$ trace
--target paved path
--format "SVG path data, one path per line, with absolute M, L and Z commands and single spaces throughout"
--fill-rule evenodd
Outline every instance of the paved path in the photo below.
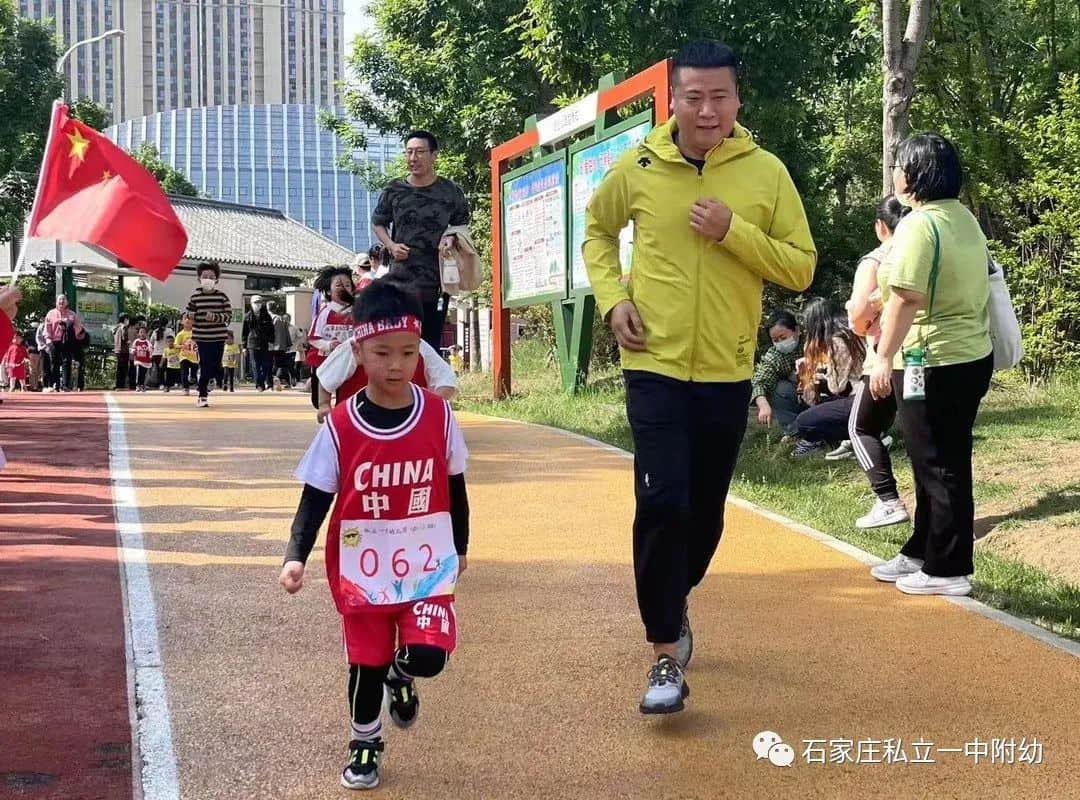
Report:
M 813 540 L 741 509 L 729 509 L 727 533 L 709 576 L 691 599 L 698 649 L 689 675 L 693 693 L 686 713 L 663 719 L 646 719 L 636 712 L 647 662 L 632 589 L 628 530 L 632 513 L 630 464 L 618 455 L 547 430 L 462 415 L 473 456 L 468 474 L 474 526 L 469 571 L 458 586 L 462 644 L 445 675 L 423 685 L 423 721 L 408 733 L 390 729 L 379 798 L 678 798 L 1065 797 L 1075 790 L 1080 761 L 1076 705 L 1080 692 L 1080 660 L 937 598 L 910 598 L 870 579 L 864 566 Z M 275 582 L 298 490 L 289 473 L 315 430 L 310 407 L 299 394 L 214 396 L 213 408 L 200 412 L 189 397 L 150 395 L 120 397 L 151 567 L 181 793 L 184 800 L 345 797 L 337 782 L 347 742 L 345 688 L 339 629 L 316 554 L 305 591 L 290 599 Z M 935 764 L 806 764 L 802 739 L 901 739 L 910 762 L 918 739 L 933 743 Z M 1034 736 L 1043 745 L 1042 764 L 998 765 L 935 751 L 975 740 Z M 750 740 L 763 728 L 776 731 L 795 747 L 799 760 L 788 770 L 754 759 Z

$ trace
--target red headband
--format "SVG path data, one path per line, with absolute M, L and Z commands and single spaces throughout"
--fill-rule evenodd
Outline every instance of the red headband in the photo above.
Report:
M 410 315 L 406 315 L 399 317 L 393 317 L 356 324 L 354 338 L 359 342 L 373 337 L 395 332 L 411 332 L 420 337 L 422 330 L 422 323 L 417 317 Z

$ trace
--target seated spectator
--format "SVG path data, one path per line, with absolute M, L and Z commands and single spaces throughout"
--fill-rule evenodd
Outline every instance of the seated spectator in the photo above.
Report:
M 804 355 L 797 363 L 800 396 L 808 408 L 796 417 L 798 441 L 792 456 L 803 459 L 827 443 L 836 448 L 847 436 L 848 420 L 853 402 L 852 391 L 855 383 L 860 380 L 865 352 L 865 342 L 850 329 L 845 310 L 833 300 L 818 297 L 806 305 Z
M 764 425 L 771 425 L 774 419 L 786 437 L 796 434 L 795 418 L 804 407 L 796 390 L 795 364 L 800 355 L 800 331 L 795 317 L 788 311 L 776 311 L 767 319 L 766 326 L 772 344 L 759 361 L 752 382 L 752 401 L 758 409 L 758 421 Z

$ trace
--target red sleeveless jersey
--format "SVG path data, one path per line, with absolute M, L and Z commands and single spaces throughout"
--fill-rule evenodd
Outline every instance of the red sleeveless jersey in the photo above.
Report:
M 312 324 L 309 334 L 309 342 L 312 346 L 305 357 L 305 361 L 309 366 L 316 367 L 322 363 L 326 357 L 317 350 L 314 345 L 318 340 L 332 340 L 341 343 L 347 341 L 353 334 L 355 325 L 351 310 L 341 311 L 334 310 L 328 302 L 321 307 L 318 315 Z
M 325 557 L 329 586 L 340 614 L 362 613 L 382 606 L 453 594 L 458 565 L 450 511 L 448 459 L 452 414 L 445 399 L 412 385 L 414 404 L 407 421 L 391 432 L 372 428 L 360 416 L 353 401 L 337 404 L 327 421 L 339 462 L 339 489 L 328 531 Z
M 335 401 L 339 404 L 352 397 L 367 385 L 368 381 L 366 372 L 362 366 L 358 366 L 356 372 L 337 389 Z M 428 388 L 424 358 L 421 354 L 418 359 L 418 365 L 410 381 L 423 389 Z

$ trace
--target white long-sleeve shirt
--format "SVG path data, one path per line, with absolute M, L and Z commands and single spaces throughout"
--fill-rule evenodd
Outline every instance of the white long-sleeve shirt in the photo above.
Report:
M 332 394 L 346 381 L 354 375 L 358 367 L 351 346 L 342 346 L 334 349 L 318 369 L 319 385 Z M 453 388 L 456 392 L 457 386 L 455 374 L 450 366 L 431 345 L 420 339 L 419 351 L 423 359 L 428 387 L 433 391 L 440 388 Z

